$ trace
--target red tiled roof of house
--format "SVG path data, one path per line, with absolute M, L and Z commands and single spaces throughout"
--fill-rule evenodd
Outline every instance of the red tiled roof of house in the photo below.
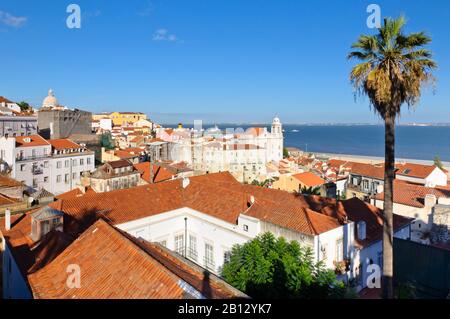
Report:
M 50 145 L 50 143 L 42 137 L 39 135 L 32 135 L 28 136 L 19 136 L 15 137 L 16 141 L 16 147 L 26 147 L 39 146 L 43 146 Z
M 427 177 L 437 168 L 435 165 L 427 165 L 412 163 L 397 163 L 395 166 L 397 170 L 396 173 L 398 175 L 408 176 L 413 177 L 425 179 Z
M 350 167 L 352 175 L 353 174 L 361 175 L 363 176 L 370 177 L 382 180 L 384 179 L 384 164 L 376 164 L 356 163 L 352 163 Z
M 8 103 L 6 104 L 15 103 L 6 98 L 2 96 L 0 96 L 0 103 Z
M 326 183 L 327 182 L 318 176 L 310 172 L 303 172 L 305 173 L 301 173 L 293 175 L 293 177 L 300 181 L 300 182 L 308 187 L 316 187 L 322 185 Z
M 54 197 L 56 198 L 54 199 L 61 200 L 59 199 L 66 200 L 75 198 L 85 195 L 83 194 L 87 194 L 96 193 L 94 189 L 93 188 L 89 186 L 90 187 L 87 187 L 85 192 L 83 192 L 78 188 L 76 188 L 72 190 Z
M 422 208 L 424 207 L 425 196 L 429 194 L 434 195 L 438 198 L 442 197 L 446 198 L 450 198 L 450 189 L 446 187 L 437 187 L 433 188 L 396 179 L 394 182 L 394 203 L 400 204 L 413 207 Z M 383 200 L 384 196 L 384 193 L 380 193 L 375 197 L 379 200 Z
M 362 221 L 366 221 L 366 233 L 367 237 L 365 241 L 359 243 L 362 247 L 381 239 L 382 233 L 382 222 L 381 217 L 382 211 L 374 206 L 355 198 L 344 201 L 338 201 L 335 199 L 322 197 L 315 195 L 308 196 L 302 195 L 298 195 L 274 189 L 267 189 L 251 185 L 245 185 L 249 192 L 255 196 L 257 202 L 259 197 L 266 200 L 277 201 L 283 203 L 294 203 L 299 207 L 308 209 L 333 218 L 337 220 L 342 224 L 348 220 L 356 222 Z M 394 214 L 394 228 L 397 230 L 405 226 L 411 222 L 411 219 Z M 323 220 L 323 224 L 316 222 L 313 226 L 319 229 L 327 225 Z M 285 208 L 286 211 L 291 208 Z M 289 215 L 284 217 L 288 219 Z
M 72 149 L 78 149 L 82 148 L 80 145 L 68 139 L 54 139 L 52 140 L 48 140 L 48 141 L 52 146 L 53 148 L 57 150 Z
M 134 166 L 141 174 L 141 178 L 147 182 L 148 183 L 156 183 L 168 180 L 171 180 L 176 174 L 171 173 L 170 171 L 163 167 L 155 164 L 152 164 L 150 162 L 142 162 L 144 163 L 134 164 Z M 152 181 L 151 174 L 151 166 L 152 165 L 153 169 L 153 179 Z
M 198 296 L 186 292 L 183 288 L 183 283 L 194 283 L 207 298 L 226 298 L 241 297 L 246 296 L 217 278 L 207 281 L 208 289 L 202 289 L 201 283 L 205 284 L 204 274 L 158 246 L 137 241 L 111 226 L 105 220 L 99 219 L 51 262 L 40 270 L 28 276 L 34 298 L 53 299 L 178 299 L 194 298 Z M 67 284 L 67 266 L 77 264 L 81 268 L 80 288 L 74 289 L 69 288 Z
M 0 188 L 18 187 L 23 186 L 23 183 L 16 180 L 7 176 L 3 175 L 0 174 Z
M 18 203 L 18 200 L 14 199 L 2 194 L 0 194 L 0 206 L 9 205 L 13 204 Z

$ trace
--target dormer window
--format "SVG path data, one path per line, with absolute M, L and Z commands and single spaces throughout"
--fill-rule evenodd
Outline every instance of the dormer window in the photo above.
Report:
M 24 142 L 26 143 L 30 143 L 31 142 L 31 138 L 30 137 L 26 137 L 25 139 L 24 137 Z
M 59 211 L 51 208 L 47 206 L 32 214 L 31 217 L 31 237 L 35 242 L 40 240 L 51 231 L 55 230 L 63 232 L 63 214 Z

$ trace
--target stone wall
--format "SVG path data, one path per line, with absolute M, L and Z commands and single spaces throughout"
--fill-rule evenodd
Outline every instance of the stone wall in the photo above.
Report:
M 38 118 L 39 134 L 47 139 L 63 139 L 75 134 L 88 135 L 92 133 L 92 113 L 76 109 L 74 110 L 40 110 L 38 114 Z
M 430 237 L 432 242 L 437 244 L 442 243 L 450 243 L 450 205 L 445 205 L 439 204 L 434 207 L 433 218 L 433 225 L 431 231 Z

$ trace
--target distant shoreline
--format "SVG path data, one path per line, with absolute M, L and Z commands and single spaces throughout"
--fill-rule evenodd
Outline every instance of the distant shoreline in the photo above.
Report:
M 317 157 L 321 157 L 352 161 L 356 162 L 367 163 L 372 164 L 382 162 L 384 161 L 384 157 L 370 156 L 359 155 L 343 154 L 326 153 L 320 152 L 307 152 L 313 154 Z M 419 164 L 429 165 L 433 165 L 435 161 L 429 160 L 410 159 L 402 158 L 396 158 L 396 162 L 407 162 Z M 442 161 L 444 168 L 450 171 L 450 162 Z

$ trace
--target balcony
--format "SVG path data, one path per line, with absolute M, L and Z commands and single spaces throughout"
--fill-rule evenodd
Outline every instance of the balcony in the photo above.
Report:
M 49 156 L 45 154 L 42 155 L 26 156 L 17 155 L 16 157 L 16 161 L 18 162 L 25 161 L 36 160 L 46 158 Z
M 43 168 L 41 167 L 37 167 L 33 166 L 32 170 L 32 174 L 35 175 L 41 175 L 45 172 L 43 172 Z

